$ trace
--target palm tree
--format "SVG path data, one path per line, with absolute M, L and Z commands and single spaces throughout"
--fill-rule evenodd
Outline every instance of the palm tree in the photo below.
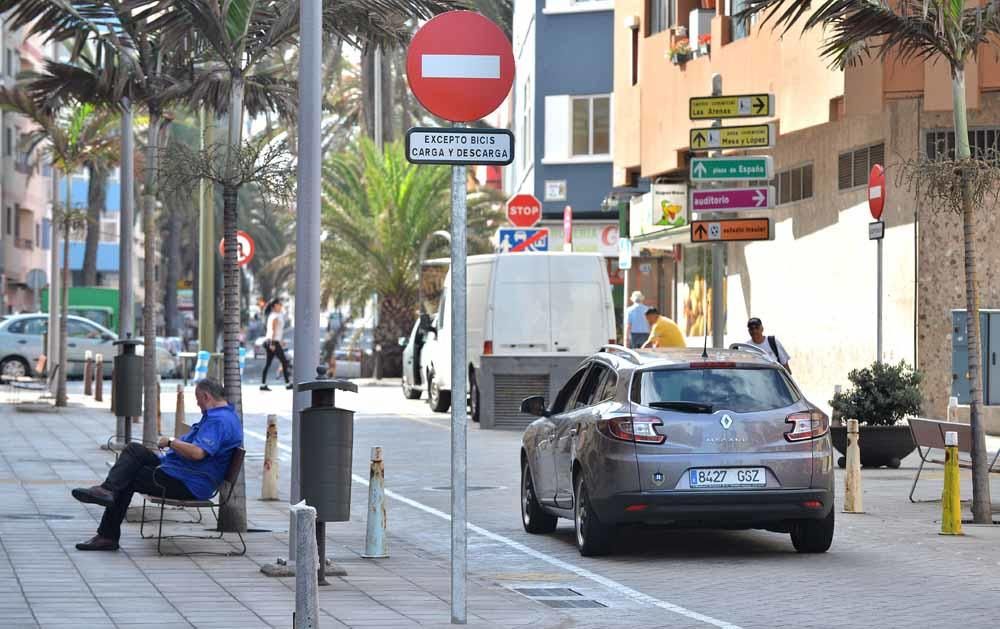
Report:
M 338 302 L 351 304 L 359 311 L 374 293 L 378 295 L 379 321 L 374 340 L 383 346 L 383 367 L 388 375 L 399 373 L 401 364 L 397 339 L 407 334 L 416 315 L 419 277 L 419 251 L 422 243 L 435 231 L 447 228 L 450 221 L 450 189 L 451 169 L 444 166 L 415 166 L 407 161 L 402 143 L 388 144 L 381 154 L 367 136 L 332 157 L 324 165 L 322 211 L 323 228 L 329 234 L 322 246 L 323 290 Z M 490 251 L 489 237 L 492 226 L 500 217 L 501 200 L 496 194 L 478 191 L 468 196 L 470 253 Z
M 108 163 L 114 159 L 114 150 L 117 140 L 110 132 L 115 119 L 113 115 L 97 110 L 91 105 L 80 105 L 55 111 L 41 106 L 33 100 L 30 94 L 20 87 L 10 88 L 0 87 L 0 108 L 22 114 L 36 124 L 36 129 L 28 133 L 24 141 L 24 151 L 30 153 L 41 147 L 56 170 L 60 171 L 66 184 L 65 203 L 54 218 L 54 224 L 63 227 L 64 243 L 62 274 L 62 299 L 59 329 L 50 332 L 59 336 L 60 356 L 66 357 L 67 344 L 66 325 L 68 310 L 69 262 L 69 230 L 86 222 L 77 213 L 72 211 L 70 177 L 89 163 Z M 66 380 L 67 364 L 59 365 L 57 379 L 56 406 L 67 406 Z
M 975 239 L 975 207 L 972 174 L 979 160 L 972 159 L 969 140 L 964 67 L 1000 35 L 1000 7 L 996 2 L 968 5 L 961 0 L 899 0 L 893 3 L 873 2 L 866 0 L 823 0 L 816 4 L 809 0 L 747 0 L 746 8 L 737 18 L 746 20 L 758 14 L 786 31 L 800 23 L 804 31 L 819 27 L 828 35 L 820 53 L 838 67 L 863 63 L 865 59 L 896 57 L 902 62 L 944 59 L 951 71 L 956 149 L 955 160 L 945 167 L 957 173 L 958 207 L 962 214 L 967 308 L 969 320 L 968 344 L 971 403 L 973 490 L 973 515 L 976 523 L 991 523 L 991 502 L 982 411 L 982 389 Z

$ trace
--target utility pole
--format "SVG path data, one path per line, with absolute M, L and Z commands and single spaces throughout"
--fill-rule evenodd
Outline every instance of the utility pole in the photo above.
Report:
M 724 277 L 725 256 L 727 243 L 719 242 L 710 245 L 712 254 L 712 272 L 711 283 L 712 301 L 711 305 L 712 347 L 721 349 L 724 345 L 725 312 Z M 712 74 L 712 96 L 722 96 L 722 79 L 721 74 Z M 721 118 L 712 121 L 712 128 L 717 128 L 722 126 Z M 710 157 L 721 157 L 721 151 L 709 152 Z
M 119 236 L 119 322 L 118 329 L 119 339 L 124 340 L 134 335 L 135 311 L 134 278 L 134 165 L 134 142 L 133 111 L 131 102 L 126 98 L 120 102 L 121 116 L 120 195 Z M 131 419 L 119 415 L 116 419 L 116 440 L 120 443 L 125 442 L 126 424 Z
M 319 286 L 320 263 L 321 127 L 321 104 L 322 8 L 320 2 L 301 2 L 300 10 L 299 116 L 298 120 L 297 201 L 294 334 L 295 347 L 294 380 L 296 384 L 314 379 L 319 361 L 319 348 L 316 333 L 320 312 Z M 301 492 L 300 464 L 301 410 L 310 405 L 310 393 L 296 390 L 293 399 L 293 412 L 291 504 L 299 503 Z M 289 557 L 295 556 L 295 535 L 289 535 Z M 325 561 L 324 557 L 319 559 L 321 567 Z
M 216 352 L 215 311 L 216 298 L 215 287 L 215 222 L 213 186 L 203 179 L 199 183 L 198 201 L 199 213 L 199 311 L 198 327 L 199 350 Z M 213 143 L 213 128 L 207 119 L 206 109 L 202 107 L 199 111 L 199 146 L 203 151 Z

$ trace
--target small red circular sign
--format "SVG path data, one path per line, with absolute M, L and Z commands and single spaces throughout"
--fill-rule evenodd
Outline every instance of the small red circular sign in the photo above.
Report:
M 255 252 L 255 245 L 253 240 L 249 234 L 241 230 L 237 231 L 237 258 L 238 266 L 242 267 L 248 264 L 253 259 Z M 225 257 L 224 247 L 225 243 L 225 239 L 220 239 L 219 250 L 220 256 Z
M 529 194 L 518 194 L 511 198 L 507 203 L 506 213 L 508 221 L 514 226 L 526 228 L 531 227 L 537 224 L 541 218 L 541 205 L 537 198 Z
M 481 14 L 470 11 L 452 11 L 441 14 L 427 22 L 414 36 L 407 49 L 407 79 L 414 96 L 430 112 L 449 121 L 464 122 L 479 120 L 497 109 L 508 95 L 514 78 L 514 59 L 510 42 L 499 27 Z
M 877 221 L 880 220 L 882 215 L 886 196 L 885 175 L 883 166 L 879 164 L 875 164 L 871 169 L 868 186 L 868 199 L 871 216 Z

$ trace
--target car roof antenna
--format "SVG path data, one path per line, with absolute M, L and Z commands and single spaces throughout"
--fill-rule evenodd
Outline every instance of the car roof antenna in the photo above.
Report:
M 711 313 L 708 312 L 707 283 L 707 257 L 702 251 L 703 283 L 703 298 L 704 302 L 703 315 L 703 324 L 704 334 L 702 358 L 707 360 L 708 356 L 707 352 L 708 338 L 708 327 L 711 320 Z M 714 297 L 718 300 L 718 295 Z

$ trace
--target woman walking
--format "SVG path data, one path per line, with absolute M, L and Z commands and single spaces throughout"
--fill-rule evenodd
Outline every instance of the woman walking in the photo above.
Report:
M 282 340 L 285 321 L 283 313 L 283 304 L 277 299 L 272 299 L 265 310 L 267 312 L 264 348 L 266 352 L 265 366 L 262 375 L 262 384 L 260 388 L 263 392 L 272 390 L 267 386 L 268 373 L 272 362 L 277 356 L 286 385 L 286 389 L 292 389 L 293 386 L 289 379 L 290 369 L 284 351 Z

